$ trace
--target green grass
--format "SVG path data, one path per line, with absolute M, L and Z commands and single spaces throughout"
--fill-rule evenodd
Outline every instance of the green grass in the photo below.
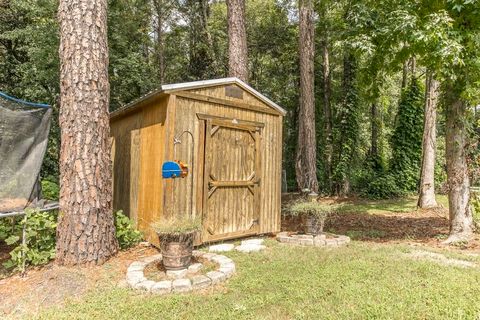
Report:
M 66 306 L 48 310 L 39 315 L 40 319 L 233 319 L 471 319 L 480 316 L 480 273 L 478 269 L 463 269 L 456 267 L 439 265 L 425 260 L 413 260 L 405 254 L 416 249 L 402 245 L 388 245 L 354 242 L 349 246 L 330 250 L 320 248 L 294 247 L 279 244 L 274 241 L 268 241 L 268 250 L 253 254 L 227 253 L 237 264 L 237 274 L 223 286 L 203 293 L 177 294 L 165 296 L 155 296 L 113 287 L 97 288 L 79 301 L 70 301 Z M 455 257 L 475 262 L 480 265 L 479 257 L 455 253 Z
M 352 212 L 361 213 L 376 214 L 381 213 L 385 214 L 403 212 L 409 212 L 413 211 L 417 209 L 417 196 L 413 196 L 404 198 L 383 200 L 368 200 L 362 199 L 351 201 L 346 202 L 340 211 L 345 212 Z M 448 209 L 448 197 L 445 195 L 437 195 L 436 198 L 438 204 Z

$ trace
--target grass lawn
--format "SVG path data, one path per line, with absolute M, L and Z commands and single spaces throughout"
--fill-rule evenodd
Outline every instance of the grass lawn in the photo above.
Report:
M 139 246 L 118 255 L 103 266 L 83 268 L 69 268 L 50 265 L 43 269 L 31 271 L 26 280 L 13 277 L 4 283 L 3 299 L 0 283 L 0 303 L 11 305 L 11 310 L 20 310 L 8 314 L 12 317 L 43 319 L 295 319 L 480 319 L 480 244 L 478 237 L 472 245 L 460 247 L 444 247 L 440 242 L 448 233 L 448 213 L 445 209 L 431 210 L 416 210 L 416 198 L 382 201 L 350 200 L 341 212 L 330 218 L 326 228 L 333 232 L 350 235 L 353 240 L 349 246 L 331 249 L 290 246 L 268 238 L 266 251 L 250 254 L 231 252 L 225 254 L 236 262 L 237 273 L 225 283 L 201 292 L 157 296 L 117 287 L 119 280 L 124 279 L 127 266 L 139 257 L 154 254 L 154 249 Z M 446 196 L 436 199 L 446 207 Z M 78 297 L 64 299 L 79 291 Z
M 472 319 L 480 316 L 480 271 L 476 268 L 464 268 L 442 265 L 426 260 L 412 259 L 408 253 L 419 249 L 406 245 L 390 245 L 360 242 L 353 242 L 350 246 L 333 249 L 323 249 L 283 245 L 269 239 L 267 251 L 252 254 L 226 253 L 237 263 L 237 274 L 222 286 L 200 293 L 154 296 L 112 286 L 96 289 L 81 300 L 69 302 L 65 307 L 50 309 L 38 316 L 42 319 L 256 319 L 411 319 Z M 480 257 L 458 253 L 454 256 L 480 264 Z

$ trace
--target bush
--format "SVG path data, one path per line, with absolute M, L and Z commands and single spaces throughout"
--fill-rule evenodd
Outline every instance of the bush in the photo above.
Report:
M 131 220 L 125 215 L 124 215 L 122 210 L 121 210 L 114 213 L 116 231 L 116 235 L 119 245 L 121 249 L 125 249 L 130 247 L 136 244 L 142 240 L 142 235 L 139 231 L 134 228 Z
M 3 267 L 17 271 L 23 271 L 26 265 L 40 265 L 45 264 L 55 257 L 56 233 L 58 211 L 48 212 L 38 212 L 38 209 L 27 209 L 25 216 L 20 219 L 10 218 L 0 219 L 0 241 L 4 241 L 7 244 L 15 247 L 10 253 L 10 259 L 3 263 Z M 125 249 L 134 245 L 142 240 L 142 234 L 133 228 L 131 221 L 121 210 L 114 213 L 116 231 L 116 235 L 121 249 Z M 26 233 L 26 240 L 25 247 L 22 243 L 22 234 L 24 225 Z
M 383 199 L 396 198 L 401 197 L 406 195 L 402 188 L 398 185 L 398 177 L 392 174 L 383 174 L 379 175 L 375 175 L 370 178 L 368 182 L 365 182 L 365 185 L 361 192 L 361 196 L 366 198 L 373 199 Z
M 55 257 L 55 241 L 58 212 L 39 212 L 33 209 L 27 209 L 25 216 L 10 229 L 9 236 L 3 240 L 9 245 L 15 245 L 15 247 L 10 253 L 11 258 L 3 264 L 5 268 L 22 271 L 24 270 L 25 265 L 43 265 Z M 24 225 L 26 238 L 25 245 L 22 244 L 22 234 Z
M 56 182 L 55 181 L 53 177 L 46 177 L 48 178 L 42 180 L 41 182 L 42 190 L 42 196 L 43 198 L 48 200 L 57 201 L 59 198 L 59 193 L 60 189 L 58 183 Z

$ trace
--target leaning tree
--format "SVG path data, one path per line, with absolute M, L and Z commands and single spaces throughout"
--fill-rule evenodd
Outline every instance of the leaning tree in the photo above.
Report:
M 60 0 L 58 14 L 60 29 L 60 117 L 61 139 L 60 164 L 60 216 L 57 231 L 56 260 L 59 264 L 68 265 L 84 264 L 88 263 L 101 264 L 117 252 L 118 248 L 112 212 L 112 188 L 109 131 L 109 95 L 107 29 L 107 0 Z

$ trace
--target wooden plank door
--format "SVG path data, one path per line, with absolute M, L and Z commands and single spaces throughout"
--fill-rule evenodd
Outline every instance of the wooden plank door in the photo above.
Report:
M 203 204 L 203 227 L 202 238 L 203 242 L 225 239 L 258 233 L 260 210 L 260 180 L 261 156 L 260 151 L 261 129 L 253 125 L 240 124 L 234 120 L 207 119 L 205 127 L 205 158 Z

